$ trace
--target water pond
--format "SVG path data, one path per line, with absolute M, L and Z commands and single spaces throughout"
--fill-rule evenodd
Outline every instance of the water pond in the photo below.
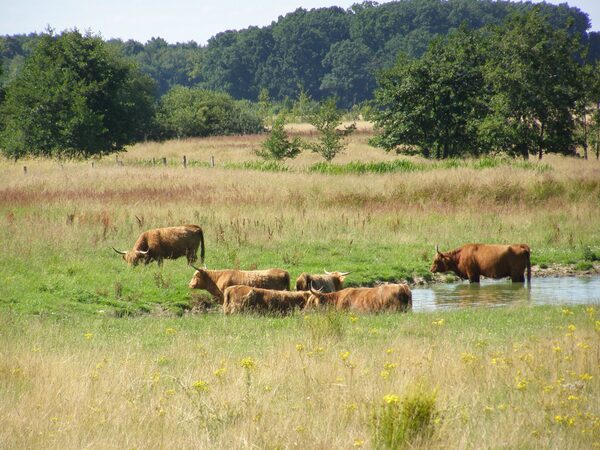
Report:
M 471 284 L 467 281 L 458 283 L 440 284 L 424 287 L 416 287 L 412 288 L 413 296 L 413 311 L 442 311 L 468 307 L 496 307 L 517 304 L 545 304 L 562 305 L 593 304 L 600 305 L 600 276 L 591 277 L 559 277 L 533 278 L 530 288 L 524 283 L 513 283 L 509 280 L 483 280 L 478 284 Z

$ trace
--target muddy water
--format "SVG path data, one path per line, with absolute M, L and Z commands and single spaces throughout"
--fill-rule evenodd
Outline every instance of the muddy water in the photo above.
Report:
M 555 304 L 559 305 L 580 304 L 593 304 L 600 305 L 600 276 L 593 277 L 561 277 L 533 278 L 530 288 L 522 283 L 513 283 L 508 280 L 483 280 L 478 284 L 470 284 L 466 282 L 434 285 L 422 288 L 418 287 L 413 287 L 413 311 L 440 311 L 468 307 L 494 307 L 518 304 Z

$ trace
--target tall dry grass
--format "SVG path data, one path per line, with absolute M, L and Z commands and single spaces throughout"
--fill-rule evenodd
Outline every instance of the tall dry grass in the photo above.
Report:
M 86 319 L 76 322 L 1 316 L 0 400 L 0 447 L 5 448 L 351 448 L 355 447 L 376 448 L 390 423 L 374 420 L 393 403 L 403 404 L 410 397 L 429 405 L 431 422 L 426 434 L 408 424 L 408 433 L 399 441 L 405 448 L 592 448 L 600 444 L 600 384 L 597 309 L 524 308 L 500 311 L 475 311 L 436 315 L 331 316 L 315 315 L 274 318 L 205 316 L 178 320 L 166 319 Z

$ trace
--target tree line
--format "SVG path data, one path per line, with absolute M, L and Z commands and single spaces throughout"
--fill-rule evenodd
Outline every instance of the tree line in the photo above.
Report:
M 337 98 L 338 106 L 346 108 L 371 98 L 376 85 L 376 72 L 394 65 L 399 51 L 413 58 L 422 57 L 432 40 L 445 35 L 465 24 L 471 29 L 478 29 L 488 25 L 498 25 L 512 14 L 528 12 L 535 6 L 529 2 L 517 3 L 506 0 L 402 0 L 382 4 L 372 1 L 364 1 L 346 9 L 335 7 L 308 10 L 300 8 L 279 18 L 270 25 L 220 33 L 211 38 L 204 47 L 193 42 L 170 44 L 158 36 L 146 42 L 111 40 L 106 42 L 123 55 L 135 61 L 143 73 L 150 76 L 157 83 L 157 95 L 161 96 L 177 85 L 227 92 L 235 99 L 258 101 L 261 89 L 266 89 L 271 99 L 278 101 L 297 98 L 301 89 L 315 101 L 333 96 Z M 590 26 L 587 14 L 566 4 L 556 6 L 544 3 L 538 6 L 547 17 L 552 28 L 563 28 L 572 22 L 571 30 L 589 50 L 586 57 L 592 62 L 600 58 L 600 33 L 586 33 Z M 5 84 L 16 75 L 42 35 L 0 37 L 0 55 L 4 69 L 0 84 Z
M 317 152 L 330 161 L 341 149 L 342 134 L 336 132 L 340 106 L 355 108 L 363 100 L 358 111 L 375 122 L 378 132 L 371 143 L 389 151 L 419 152 L 427 157 L 444 158 L 500 151 L 526 157 L 533 153 L 541 156 L 547 152 L 573 153 L 576 146 L 583 146 L 585 155 L 590 144 L 598 155 L 600 124 L 599 66 L 591 64 L 594 34 L 585 34 L 590 21 L 576 8 L 472 0 L 407 0 L 380 5 L 367 1 L 346 11 L 339 8 L 294 11 L 268 27 L 218 34 L 204 49 L 194 44 L 176 44 L 177 53 L 170 53 L 171 46 L 157 37 L 146 44 L 102 40 L 99 36 L 74 30 L 56 34 L 52 30 L 26 39 L 2 40 L 4 58 L 0 76 L 0 152 L 13 159 L 28 155 L 72 157 L 98 155 L 121 150 L 124 146 L 140 140 L 259 132 L 271 124 L 271 149 L 264 147 L 262 156 L 278 160 L 277 154 L 294 157 L 302 147 Z M 250 96 L 242 79 L 229 83 L 218 77 L 211 80 L 206 71 L 230 71 L 235 69 L 255 78 L 266 72 L 285 83 L 307 75 L 313 84 L 297 83 L 295 89 L 275 89 L 273 85 L 255 83 Z M 273 52 L 268 36 L 277 32 L 296 53 L 284 71 L 279 61 L 271 59 L 271 70 L 256 68 L 246 58 Z M 309 121 L 322 132 L 323 142 L 301 144 L 286 137 L 282 113 Z M 428 24 L 437 30 L 426 39 L 428 46 L 418 51 L 409 46 L 388 47 L 390 39 L 405 41 L 411 33 L 401 16 L 413 24 Z M 232 43 L 249 31 L 262 38 L 248 42 L 241 53 L 226 51 L 227 60 L 209 58 L 212 45 L 228 36 Z M 317 72 L 306 52 L 315 56 L 327 46 L 324 58 L 338 68 L 334 73 Z M 149 73 L 148 67 L 163 68 L 168 66 L 174 69 L 165 85 L 160 85 L 164 77 Z M 322 90 L 315 85 L 321 75 L 324 85 L 346 86 L 348 90 Z M 370 60 L 368 71 L 349 63 Z M 360 39 L 335 40 L 347 32 Z M 482 14 L 488 11 L 505 11 L 504 19 L 496 24 L 502 14 Z M 459 16 L 467 19 L 454 29 L 453 25 Z M 396 62 L 382 62 L 385 55 Z M 515 7 L 518 15 L 505 12 Z M 27 50 L 21 59 L 19 48 Z

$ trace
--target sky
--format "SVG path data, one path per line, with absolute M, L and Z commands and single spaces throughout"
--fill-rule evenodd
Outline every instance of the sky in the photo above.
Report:
M 360 0 L 175 0 L 0 0 L 0 35 L 26 34 L 43 31 L 49 26 L 58 32 L 74 28 L 99 34 L 105 39 L 120 38 L 124 40 L 133 39 L 144 43 L 153 37 L 161 37 L 170 43 L 194 41 L 204 46 L 208 39 L 221 31 L 246 28 L 250 26 L 266 26 L 279 17 L 300 7 L 307 9 L 332 6 L 347 8 Z M 600 31 L 600 0 L 546 0 L 547 3 L 559 4 L 565 2 L 589 14 L 593 31 Z

